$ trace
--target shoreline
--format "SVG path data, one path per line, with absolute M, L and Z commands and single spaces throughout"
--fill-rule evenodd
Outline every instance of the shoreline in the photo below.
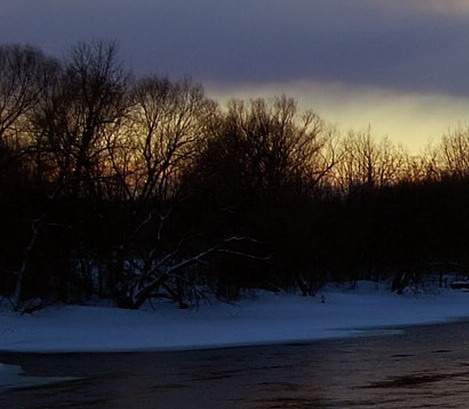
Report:
M 182 351 L 189 350 L 230 348 L 234 347 L 296 343 L 308 343 L 328 339 L 372 336 L 416 326 L 429 325 L 444 325 L 450 323 L 469 320 L 469 295 L 455 290 L 444 290 L 437 294 L 431 294 L 399 296 L 371 288 L 370 283 L 362 283 L 357 291 L 330 290 L 326 292 L 326 303 L 321 303 L 319 298 L 306 298 L 296 295 L 261 292 L 252 298 L 240 300 L 236 305 L 218 302 L 212 305 L 203 305 L 197 309 L 179 310 L 171 304 L 161 304 L 157 310 L 151 311 L 146 310 L 132 311 L 99 306 L 74 306 L 50 307 L 28 316 L 9 312 L 0 312 L 0 353 L 112 353 Z

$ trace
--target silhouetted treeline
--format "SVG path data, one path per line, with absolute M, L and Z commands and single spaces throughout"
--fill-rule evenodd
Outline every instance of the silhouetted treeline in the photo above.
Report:
M 413 156 L 387 139 L 376 140 L 368 130 L 342 135 L 312 112 L 300 112 L 293 100 L 285 97 L 247 101 L 233 100 L 225 108 L 205 96 L 203 88 L 189 79 L 175 81 L 155 76 L 136 78 L 122 68 L 114 43 L 97 42 L 75 46 L 59 61 L 30 46 L 2 45 L 0 51 L 0 294 L 17 309 L 27 308 L 28 300 L 79 302 L 95 297 L 109 298 L 123 308 L 138 308 L 146 301 L 162 297 L 172 299 L 182 308 L 211 294 L 234 299 L 243 288 L 299 289 L 306 295 L 313 295 L 325 282 L 363 279 L 392 280 L 392 289 L 400 293 L 407 285 L 418 285 L 426 275 L 447 272 L 450 265 L 465 271 L 469 249 L 469 129 L 458 129 L 420 156 Z

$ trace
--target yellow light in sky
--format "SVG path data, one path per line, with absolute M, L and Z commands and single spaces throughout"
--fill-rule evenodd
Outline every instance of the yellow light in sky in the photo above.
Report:
M 370 87 L 352 87 L 342 83 L 331 83 L 307 81 L 259 85 L 250 84 L 231 86 L 216 84 L 206 84 L 207 94 L 223 103 L 231 98 L 251 99 L 259 97 L 270 98 L 274 96 L 286 95 L 297 100 L 301 110 L 313 110 L 325 120 L 337 126 L 340 130 L 347 131 L 351 129 L 359 130 L 371 127 L 372 134 L 378 137 L 387 136 L 396 143 L 401 143 L 413 153 L 420 153 L 431 141 L 437 141 L 450 130 L 469 122 L 469 98 L 454 97 L 447 95 L 408 93 Z

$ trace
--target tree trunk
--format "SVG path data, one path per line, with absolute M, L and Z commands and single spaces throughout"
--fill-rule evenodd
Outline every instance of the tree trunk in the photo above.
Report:
M 25 250 L 23 258 L 20 269 L 17 272 L 17 276 L 15 289 L 11 297 L 11 300 L 16 311 L 20 309 L 22 299 L 23 287 L 24 279 L 27 272 L 31 255 L 38 241 L 41 232 L 45 222 L 46 215 L 44 214 L 38 218 L 33 220 L 32 225 L 32 232 L 31 237 Z

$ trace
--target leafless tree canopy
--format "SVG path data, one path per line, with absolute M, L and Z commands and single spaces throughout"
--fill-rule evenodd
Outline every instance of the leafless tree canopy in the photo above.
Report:
M 10 45 L 2 45 L 0 48 L 0 138 L 3 144 L 6 138 L 12 138 L 19 127 L 22 117 L 32 110 L 35 104 L 39 102 L 43 92 L 53 80 L 57 63 L 52 59 L 47 57 L 39 50 L 30 46 Z
M 251 288 L 298 289 L 305 295 L 312 295 L 329 280 L 392 279 L 392 288 L 399 293 L 408 285 L 418 285 L 433 266 L 456 260 L 463 270 L 468 262 L 469 196 L 469 130 L 463 126 L 450 132 L 421 155 L 410 155 L 405 149 L 386 138 L 377 138 L 370 129 L 341 133 L 312 111 L 301 110 L 293 99 L 283 96 L 272 99 L 232 100 L 224 107 L 207 97 L 202 86 L 187 78 L 175 80 L 152 75 L 137 79 L 122 67 L 116 43 L 99 41 L 75 45 L 59 61 L 28 45 L 0 45 L 0 234 L 0 295 L 19 310 L 29 299 L 41 297 L 41 305 L 52 300 L 67 302 L 82 301 L 93 296 L 111 298 L 119 307 L 138 308 L 156 298 L 167 298 L 184 307 L 213 295 L 230 299 Z

